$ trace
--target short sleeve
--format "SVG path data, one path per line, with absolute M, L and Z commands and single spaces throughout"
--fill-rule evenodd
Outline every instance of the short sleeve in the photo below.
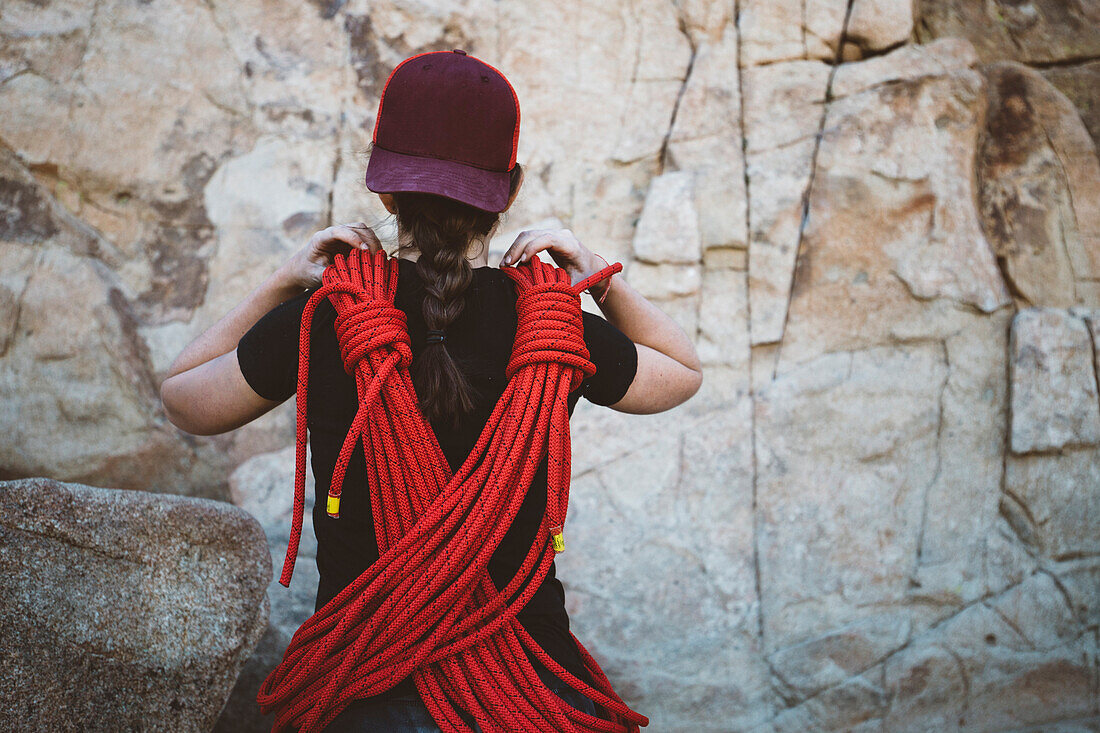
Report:
M 257 321 L 239 340 L 237 348 L 238 359 L 243 376 L 252 389 L 263 398 L 282 402 L 296 392 L 300 322 L 305 305 L 312 292 L 307 291 L 275 307 Z
M 615 326 L 599 315 L 582 310 L 584 338 L 592 362 L 596 367 L 596 373 L 585 379 L 579 388 L 582 395 L 592 403 L 605 406 L 616 403 L 624 396 L 636 375 L 638 355 L 635 343 Z

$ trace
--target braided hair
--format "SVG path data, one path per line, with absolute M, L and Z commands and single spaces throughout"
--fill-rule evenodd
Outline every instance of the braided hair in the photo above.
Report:
M 484 240 L 499 220 L 501 213 L 485 211 L 446 197 L 416 192 L 393 192 L 393 196 L 399 230 L 408 239 L 399 246 L 398 251 L 419 251 L 416 268 L 427 293 L 421 308 L 428 330 L 443 331 L 460 315 L 466 305 L 465 297 L 474 275 L 465 255 L 474 239 L 482 239 L 482 246 L 488 246 Z M 443 341 L 429 338 L 427 344 L 412 366 L 412 379 L 422 412 L 429 421 L 457 427 L 462 417 L 474 408 L 472 388 Z M 510 196 L 516 192 L 522 175 L 522 167 L 517 163 L 511 171 Z

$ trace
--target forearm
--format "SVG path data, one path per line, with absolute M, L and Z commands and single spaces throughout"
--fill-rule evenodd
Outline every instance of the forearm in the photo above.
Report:
M 237 345 L 241 337 L 264 315 L 272 308 L 304 291 L 286 272 L 284 268 L 280 268 L 258 286 L 238 305 L 184 348 L 169 368 L 166 378 L 186 371 L 232 351 Z
M 675 321 L 631 286 L 619 272 L 604 282 L 607 289 L 605 298 L 599 303 L 599 296 L 603 291 L 596 291 L 597 303 L 607 320 L 634 342 L 651 348 L 662 353 L 689 368 L 698 371 L 702 368 L 693 342 Z

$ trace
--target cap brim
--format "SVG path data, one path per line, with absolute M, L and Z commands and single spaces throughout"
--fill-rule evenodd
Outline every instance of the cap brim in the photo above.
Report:
M 501 212 L 507 207 L 510 190 L 510 171 L 491 171 L 452 161 L 399 153 L 374 145 L 372 149 L 365 176 L 366 188 L 378 193 L 409 192 L 430 193 L 450 198 L 489 212 Z

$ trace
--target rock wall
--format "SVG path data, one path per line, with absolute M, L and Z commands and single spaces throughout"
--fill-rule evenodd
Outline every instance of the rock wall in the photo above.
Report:
M 626 264 L 625 276 L 694 335 L 707 373 L 699 395 L 660 416 L 626 416 L 582 403 L 574 416 L 574 492 L 561 566 L 575 631 L 603 663 L 619 690 L 662 731 L 943 730 L 1091 729 L 1100 715 L 1100 406 L 1096 386 L 1096 314 L 1100 312 L 1100 167 L 1096 152 L 1100 5 L 1094 0 L 699 0 L 580 3 L 316 0 L 312 3 L 13 0 L 0 8 L 0 218 L 1 258 L 0 407 L 11 438 L 0 448 L 2 472 L 231 498 L 258 513 L 292 437 L 290 405 L 226 437 L 191 439 L 166 425 L 153 389 L 173 356 L 323 224 L 365 219 L 392 243 L 392 222 L 360 183 L 381 85 L 396 62 L 419 51 L 462 48 L 502 69 L 516 87 L 524 113 L 519 158 L 531 175 L 492 248 L 491 263 L 523 228 L 565 224 L 598 253 Z M 309 614 L 312 589 L 281 589 L 268 654 Z M 258 653 L 220 724 L 226 730 L 262 729 L 246 702 L 267 658 Z M 278 512 L 264 520 L 277 559 L 285 548 Z

